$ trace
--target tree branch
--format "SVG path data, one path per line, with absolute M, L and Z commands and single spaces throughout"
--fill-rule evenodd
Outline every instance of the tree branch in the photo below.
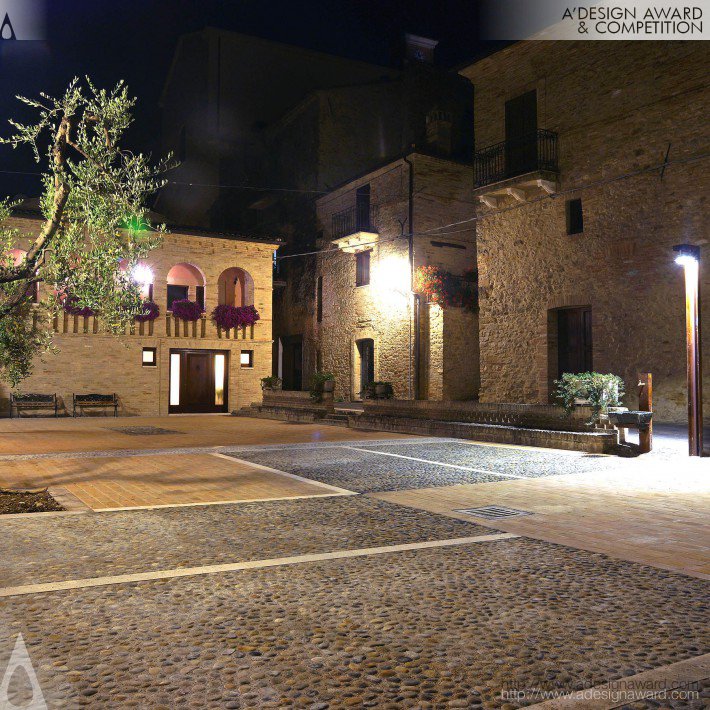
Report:
M 44 251 L 48 247 L 60 226 L 62 218 L 71 189 L 63 176 L 66 163 L 66 151 L 70 141 L 71 130 L 77 123 L 77 117 L 73 115 L 64 115 L 55 134 L 52 150 L 52 159 L 54 171 L 54 195 L 51 215 L 45 222 L 40 232 L 20 264 L 15 267 L 0 267 L 0 283 L 9 283 L 32 278 L 35 273 L 40 259 Z

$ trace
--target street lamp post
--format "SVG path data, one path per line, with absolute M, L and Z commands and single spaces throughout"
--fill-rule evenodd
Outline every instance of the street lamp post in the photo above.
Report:
M 688 385 L 688 412 L 689 456 L 702 456 L 703 450 L 702 378 L 701 348 L 700 303 L 699 266 L 700 250 L 697 245 L 682 244 L 672 247 L 677 254 L 676 262 L 684 267 L 686 302 L 687 381 Z

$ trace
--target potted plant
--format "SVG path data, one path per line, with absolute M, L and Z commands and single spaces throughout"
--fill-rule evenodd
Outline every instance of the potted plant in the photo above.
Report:
M 269 376 L 267 377 L 261 378 L 261 386 L 262 390 L 274 391 L 278 391 L 282 389 L 282 379 L 276 376 Z
M 224 304 L 216 306 L 212 312 L 211 317 L 217 326 L 226 330 L 254 325 L 260 319 L 260 315 L 253 305 L 245 306 L 236 306 Z
M 316 401 L 321 401 L 323 393 L 333 393 L 335 386 L 335 376 L 331 373 L 316 372 L 313 376 L 311 383 L 311 397 Z
M 569 414 L 578 404 L 589 404 L 592 409 L 592 417 L 590 424 L 598 425 L 602 416 L 606 416 L 610 407 L 620 407 L 624 391 L 624 384 L 622 378 L 610 373 L 605 374 L 593 372 L 578 373 L 564 373 L 560 379 L 555 381 L 556 395 L 561 401 L 565 409 Z
M 153 301 L 143 301 L 141 312 L 134 316 L 135 321 L 140 322 L 149 322 L 158 318 L 160 311 L 159 306 Z
M 203 307 L 196 302 L 186 299 L 174 300 L 170 308 L 174 317 L 186 321 L 190 321 L 192 322 L 200 320 L 204 311 Z
M 88 317 L 89 316 L 95 315 L 95 311 L 91 308 L 87 306 L 80 306 L 78 297 L 69 294 L 65 294 L 61 297 L 61 303 L 62 307 L 67 314 L 71 315 Z
M 363 390 L 363 396 L 367 399 L 390 399 L 394 396 L 394 392 L 392 383 L 387 381 L 374 381 L 367 384 Z

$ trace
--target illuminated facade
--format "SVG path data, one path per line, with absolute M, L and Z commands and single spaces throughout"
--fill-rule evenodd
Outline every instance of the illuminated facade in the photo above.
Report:
M 136 324 L 121 337 L 101 333 L 99 316 L 61 313 L 52 321 L 53 341 L 59 352 L 36 360 L 33 374 L 12 391 L 58 394 L 61 414 L 72 413 L 72 395 L 93 393 L 116 394 L 119 402 L 118 415 L 162 415 L 172 413 L 216 413 L 233 411 L 261 399 L 260 379 L 272 373 L 272 278 L 275 243 L 203 231 L 175 229 L 133 272 L 146 294 L 160 309 L 156 320 Z M 218 304 L 256 307 L 260 319 L 253 325 L 228 330 L 218 327 L 209 315 Z M 205 313 L 195 321 L 180 320 L 172 311 L 173 302 L 186 299 L 203 306 Z M 41 227 L 37 216 L 26 213 L 13 219 L 12 224 L 30 237 Z M 11 391 L 6 384 L 0 390 L 0 407 L 7 416 Z
M 476 266 L 475 230 L 470 227 L 447 229 L 438 228 L 469 216 L 472 208 L 470 191 L 471 165 L 417 151 L 342 185 L 317 201 L 320 235 L 311 330 L 306 342 L 304 383 L 314 370 L 332 372 L 336 378 L 335 399 L 360 400 L 368 382 L 383 381 L 392 383 L 396 398 L 465 399 L 476 397 L 478 387 L 478 328 L 476 312 L 462 307 L 440 307 L 412 294 L 412 274 L 419 266 L 432 265 L 459 277 Z
M 708 235 L 710 174 L 707 155 L 707 108 L 710 98 L 706 77 L 710 54 L 704 42 L 626 42 L 518 42 L 460 71 L 473 83 L 476 149 L 474 167 L 480 300 L 481 402 L 548 402 L 554 391 L 554 381 L 563 372 L 595 371 L 616 373 L 625 379 L 628 407 L 637 407 L 638 373 L 652 372 L 655 420 L 683 423 L 687 418 L 687 403 L 683 276 L 674 265 L 673 245 L 686 242 L 701 246 L 700 282 L 706 294 L 710 286 Z M 710 411 L 710 368 L 704 368 L 705 408 Z M 710 308 L 701 313 L 705 333 L 710 327 Z M 706 363 L 710 355 L 710 337 L 702 342 Z

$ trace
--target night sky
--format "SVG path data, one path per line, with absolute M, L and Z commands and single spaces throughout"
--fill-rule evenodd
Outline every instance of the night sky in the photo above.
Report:
M 436 58 L 442 66 L 455 66 L 493 50 L 493 44 L 477 41 L 476 0 L 328 0 L 297 2 L 291 0 L 179 0 L 49 0 L 48 5 L 48 42 L 0 42 L 0 134 L 7 135 L 7 117 L 28 117 L 23 108 L 13 98 L 15 94 L 36 95 L 37 91 L 59 92 L 73 76 L 89 74 L 99 86 L 110 86 L 125 78 L 132 93 L 139 98 L 135 124 L 126 140 L 132 149 L 158 151 L 160 118 L 159 97 L 179 34 L 213 26 L 383 65 L 397 64 L 403 32 L 412 32 L 440 40 Z M 0 195 L 37 194 L 37 178 L 0 173 Z M 0 146 L 0 170 L 38 170 L 27 151 L 13 153 L 7 146 Z

